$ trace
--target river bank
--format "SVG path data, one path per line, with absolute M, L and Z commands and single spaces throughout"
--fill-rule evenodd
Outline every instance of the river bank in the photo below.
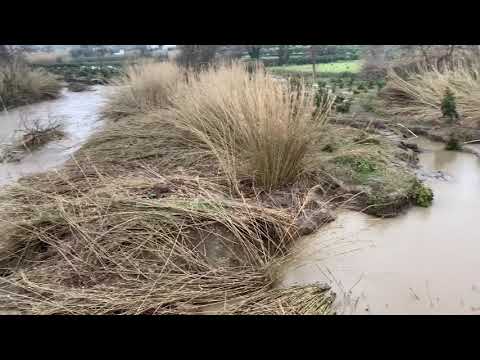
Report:
M 0 163 L 0 186 L 10 183 L 22 177 L 61 167 L 81 146 L 92 133 L 100 128 L 98 112 L 104 100 L 105 87 L 97 86 L 90 92 L 74 93 L 64 89 L 59 99 L 25 106 L 0 113 L 0 144 L 8 144 L 14 142 L 17 136 L 17 131 L 26 122 L 39 120 L 40 124 L 45 124 L 54 119 L 62 124 L 66 137 L 59 141 L 55 141 L 36 151 L 27 153 L 21 162 L 10 162 Z
M 190 128 L 176 127 L 172 113 L 163 103 L 160 109 L 147 102 L 142 80 L 136 84 L 133 112 L 124 111 L 117 118 L 96 122 L 102 97 L 95 93 L 66 93 L 68 100 L 91 98 L 92 106 L 82 106 L 87 125 L 67 132 L 71 134 L 84 133 L 67 151 L 50 154 L 55 161 L 50 163 L 41 157 L 34 161 L 54 170 L 24 177 L 15 185 L 13 180 L 41 169 L 8 177 L 9 189 L 0 194 L 0 219 L 4 227 L 0 235 L 0 292 L 9 296 L 0 299 L 0 308 L 14 307 L 26 313 L 43 314 L 195 314 L 206 310 L 219 314 L 332 314 L 335 295 L 343 296 L 342 289 L 331 280 L 309 272 L 304 278 L 282 265 L 296 259 L 303 260 L 297 247 L 309 250 L 308 239 L 321 237 L 322 263 L 308 263 L 315 268 L 328 260 L 328 243 L 342 251 L 351 251 L 352 239 L 341 234 L 340 242 L 328 235 L 329 228 L 352 223 L 351 232 L 360 233 L 370 213 L 378 223 L 385 224 L 430 210 L 432 196 L 422 179 L 435 186 L 443 178 L 430 171 L 421 171 L 428 152 L 421 152 L 421 145 L 403 135 L 378 126 L 376 133 L 359 123 L 344 124 L 340 117 L 317 128 L 313 122 L 304 129 L 317 131 L 318 136 L 306 144 L 305 156 L 300 158 L 301 170 L 295 181 L 269 187 L 256 183 L 256 171 L 244 172 L 241 177 L 230 177 L 221 154 L 213 152 L 196 138 L 188 138 Z M 253 78 L 238 71 L 243 83 L 230 76 L 219 77 L 213 70 L 200 92 L 172 99 L 183 105 L 186 99 L 197 99 L 195 106 L 187 102 L 193 112 L 201 106 L 208 112 L 218 99 L 234 106 L 255 97 L 238 96 L 238 84 L 251 82 Z M 254 89 L 268 85 L 270 90 L 256 95 L 264 100 L 233 109 L 230 114 L 245 113 L 257 120 L 258 114 L 276 112 L 285 100 L 282 92 L 272 92 L 278 84 L 259 76 L 262 82 L 256 83 Z M 281 151 L 292 135 L 272 132 L 290 126 L 290 110 L 277 115 L 259 118 L 269 130 L 263 138 L 262 128 L 251 134 L 261 141 L 274 140 Z M 252 154 L 246 150 L 233 160 L 248 163 Z M 299 104 L 311 116 L 311 98 Z M 292 279 L 277 287 L 285 270 Z M 249 111 L 257 104 L 267 107 L 251 115 Z M 226 87 L 219 94 L 212 81 Z M 272 148 L 268 142 L 258 149 L 265 152 Z M 212 112 L 205 118 L 214 120 L 220 112 Z M 242 128 L 245 117 L 236 120 L 238 128 Z M 297 132 L 300 141 L 309 134 Z M 355 214 L 353 219 L 344 216 L 344 212 Z M 212 97 L 203 97 L 206 91 L 212 91 Z M 244 171 L 250 167 L 239 167 L 232 170 Z M 251 96 L 249 87 L 240 89 Z M 286 159 L 290 160 L 291 151 L 286 151 Z M 382 241 L 390 236 L 377 235 Z M 226 92 L 235 99 L 223 97 Z M 272 118 L 279 123 L 267 123 Z M 148 112 L 141 107 L 147 103 Z M 64 162 L 73 153 L 75 157 Z M 379 286 L 378 291 L 389 290 Z
M 340 211 L 337 220 L 296 244 L 297 252 L 293 260 L 285 269 L 284 285 L 311 283 L 317 281 L 331 283 L 338 295 L 335 307 L 339 313 L 368 314 L 473 314 L 480 310 L 479 273 L 475 269 L 478 262 L 478 248 L 476 232 L 476 210 L 479 205 L 480 161 L 471 154 L 445 151 L 443 144 L 417 138 L 416 142 L 423 152 L 419 155 L 421 168 L 428 175 L 427 184 L 433 188 L 435 198 L 431 208 L 413 208 L 395 218 L 379 220 L 364 214 L 348 211 Z M 443 177 L 435 176 L 442 171 Z

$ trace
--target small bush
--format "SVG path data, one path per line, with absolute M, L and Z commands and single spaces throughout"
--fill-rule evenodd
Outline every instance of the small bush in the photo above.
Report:
M 422 207 L 427 207 L 431 206 L 434 197 L 433 192 L 430 188 L 426 186 L 419 182 L 416 182 L 413 192 L 413 198 L 414 200 L 416 205 Z
M 376 81 L 376 85 L 378 90 L 380 91 L 385 85 L 385 80 L 380 80 L 380 79 Z
M 446 144 L 446 145 L 445 149 L 449 151 L 460 151 L 462 150 L 462 146 L 459 140 L 455 136 L 451 136 Z
M 452 121 L 458 119 L 458 114 L 456 108 L 456 104 L 455 97 L 453 93 L 450 89 L 451 88 L 447 88 L 445 92 L 444 97 L 441 104 L 441 109 L 443 117 L 445 117 L 451 120 Z
M 324 81 L 320 81 L 317 83 L 319 88 L 323 88 L 326 87 L 327 83 Z
M 343 103 L 336 105 L 336 111 L 340 113 L 348 113 L 350 111 L 351 103 L 350 101 L 344 101 Z

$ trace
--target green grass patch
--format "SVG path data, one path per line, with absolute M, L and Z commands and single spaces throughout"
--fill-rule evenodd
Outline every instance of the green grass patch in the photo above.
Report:
M 319 141 L 318 164 L 327 175 L 327 180 L 333 177 L 343 190 L 350 194 L 357 193 L 361 194 L 356 200 L 359 208 L 370 214 L 380 216 L 393 216 L 397 214 L 404 208 L 412 204 L 425 207 L 430 205 L 433 198 L 431 190 L 420 183 L 417 179 L 413 170 L 406 160 L 408 153 L 382 137 L 372 135 L 361 130 L 352 128 L 341 128 L 332 126 L 325 130 L 325 137 Z
M 322 63 L 316 65 L 316 70 L 319 75 L 326 74 L 332 74 L 351 73 L 356 74 L 360 71 L 361 67 L 361 60 L 353 60 L 351 61 L 345 61 L 330 63 Z M 305 65 L 297 65 L 277 66 L 269 67 L 267 68 L 273 72 L 280 73 L 288 73 L 307 74 L 312 73 L 312 64 L 307 64 Z

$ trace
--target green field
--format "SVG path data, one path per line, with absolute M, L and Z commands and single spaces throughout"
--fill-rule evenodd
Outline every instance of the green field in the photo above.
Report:
M 350 73 L 359 73 L 361 66 L 361 60 L 354 60 L 352 61 L 347 61 L 331 63 L 322 63 L 316 65 L 316 70 L 318 74 L 324 73 L 333 74 L 337 74 L 349 72 Z M 279 66 L 269 67 L 268 69 L 276 73 L 292 73 L 307 74 L 312 72 L 312 67 L 311 63 L 306 65 L 295 65 Z

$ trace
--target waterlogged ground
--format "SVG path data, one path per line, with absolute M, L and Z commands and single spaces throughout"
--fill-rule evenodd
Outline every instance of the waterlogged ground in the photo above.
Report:
M 392 219 L 378 219 L 356 212 L 343 211 L 339 214 L 338 219 L 311 236 L 305 238 L 298 244 L 299 254 L 285 269 L 284 285 L 324 282 L 332 283 L 338 295 L 337 306 L 339 313 L 372 314 L 480 314 L 480 232 L 478 212 L 480 205 L 480 160 L 472 154 L 443 151 L 444 145 L 419 139 L 419 145 L 427 151 L 420 155 L 420 164 L 426 173 L 441 171 L 446 175 L 441 178 L 428 178 L 427 183 L 434 189 L 435 198 L 432 208 L 412 208 L 407 213 Z
M 372 314 L 421 314 L 480 313 L 480 238 L 478 210 L 480 206 L 480 160 L 474 154 L 444 151 L 442 144 L 419 140 L 419 145 L 427 150 L 420 155 L 420 164 L 429 184 L 433 189 L 436 197 L 431 208 L 413 208 L 403 215 L 390 219 L 378 219 L 356 212 L 342 211 L 336 220 L 298 243 L 296 257 L 286 265 L 283 285 L 306 284 L 317 282 L 330 282 L 338 295 L 336 306 L 339 313 Z M 93 87 L 94 91 L 75 93 L 65 91 L 60 99 L 20 108 L 0 114 L 0 143 L 11 142 L 23 120 L 39 118 L 46 122 L 50 118 L 60 119 L 68 136 L 63 140 L 52 142 L 43 148 L 28 155 L 18 163 L 0 164 L 0 186 L 13 181 L 23 176 L 44 171 L 61 166 L 101 124 L 98 120 L 98 112 L 103 102 L 105 89 L 101 87 Z M 480 154 L 480 145 L 471 145 L 469 149 Z M 429 177 L 437 171 L 442 171 L 444 176 Z
M 29 154 L 18 163 L 0 163 L 0 186 L 13 181 L 23 176 L 41 172 L 61 166 L 83 143 L 86 139 L 100 124 L 98 120 L 98 113 L 104 98 L 105 86 L 92 87 L 92 91 L 80 92 L 71 92 L 64 90 L 61 98 L 53 101 L 49 101 L 22 107 L 6 112 L 0 112 L 0 143 L 10 143 L 18 134 L 17 130 L 21 127 L 23 122 L 39 119 L 44 123 L 52 119 L 58 120 L 64 125 L 64 129 L 67 135 L 64 139 L 47 144 L 44 148 Z

